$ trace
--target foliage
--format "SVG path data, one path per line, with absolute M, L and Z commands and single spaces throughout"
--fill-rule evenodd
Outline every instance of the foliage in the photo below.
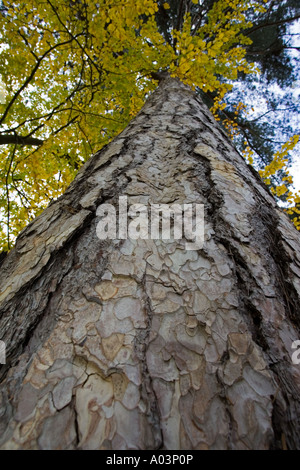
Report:
M 247 59 L 252 41 L 248 32 L 255 28 L 252 20 L 266 14 L 265 1 L 259 0 L 154 1 L 150 0 L 100 0 L 96 3 L 89 0 L 32 0 L 15 2 L 7 1 L 1 2 L 0 25 L 1 44 L 0 53 L 0 140 L 1 147 L 0 166 L 1 179 L 0 213 L 3 223 L 1 249 L 7 249 L 18 232 L 52 200 L 64 192 L 83 162 L 120 132 L 140 109 L 148 95 L 155 89 L 157 82 L 151 78 L 156 71 L 165 70 L 213 98 L 214 113 L 220 112 L 224 106 L 220 103 L 235 81 L 257 70 L 257 65 Z
M 152 70 L 159 50 L 159 66 L 166 67 L 174 53 L 157 31 L 154 16 L 156 5 L 152 0 L 124 1 L 105 0 L 98 4 L 90 1 L 34 0 L 29 2 L 4 2 L 1 17 L 1 44 L 0 73 L 6 89 L 6 102 L 2 107 L 0 143 L 10 137 L 14 146 L 3 146 L 0 164 L 2 187 L 0 206 L 8 234 L 15 236 L 23 226 L 51 201 L 64 191 L 83 162 L 120 132 L 141 107 L 147 95 L 155 86 L 147 76 Z M 38 141 L 35 147 L 30 146 L 33 135 Z
M 299 140 L 299 136 L 295 135 L 286 142 L 282 147 L 280 151 L 276 152 L 273 159 L 271 163 L 264 168 L 264 170 L 258 171 L 261 177 L 269 186 L 271 183 L 271 177 L 284 168 L 285 168 L 288 162 L 287 156 L 289 151 L 293 149 Z M 288 190 L 284 184 L 275 188 L 271 188 L 272 192 L 278 196 L 280 196 Z M 290 182 L 290 176 L 284 177 L 284 181 Z M 288 171 L 287 167 L 285 171 Z
M 286 210 L 286 211 L 293 221 L 294 224 L 299 231 L 300 229 L 300 193 L 298 192 L 293 194 L 289 194 L 288 201 L 290 205 L 290 208 Z
M 294 193 L 288 190 L 288 185 L 293 183 L 292 177 L 289 172 L 288 163 L 288 155 L 289 151 L 293 150 L 299 139 L 300 135 L 294 135 L 283 145 L 280 150 L 275 153 L 273 159 L 270 164 L 265 167 L 264 169 L 259 171 L 261 177 L 267 185 L 271 185 L 272 177 L 283 170 L 282 184 L 275 185 L 270 189 L 274 196 L 280 197 L 284 194 L 286 194 L 286 199 L 291 206 L 286 211 L 291 217 L 297 229 L 300 229 L 300 220 L 299 216 L 300 212 L 299 209 L 300 197 L 299 193 Z

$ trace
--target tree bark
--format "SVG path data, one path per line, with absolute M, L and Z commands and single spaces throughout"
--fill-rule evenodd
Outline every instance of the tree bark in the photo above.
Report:
M 293 364 L 291 344 L 300 337 L 299 293 L 300 289 L 300 236 L 257 175 L 237 152 L 208 110 L 190 89 L 175 79 L 168 78 L 161 83 L 138 115 L 123 132 L 84 166 L 66 192 L 21 233 L 13 250 L 4 260 L 1 269 L 1 306 L 0 337 L 7 346 L 7 364 L 2 366 L 0 413 L 0 448 L 9 449 L 300 449 L 300 365 Z M 199 203 L 205 206 L 205 242 L 202 249 L 186 250 L 184 240 L 100 240 L 96 233 L 98 206 L 105 202 L 118 206 L 118 197 L 128 195 L 128 204 L 141 203 Z

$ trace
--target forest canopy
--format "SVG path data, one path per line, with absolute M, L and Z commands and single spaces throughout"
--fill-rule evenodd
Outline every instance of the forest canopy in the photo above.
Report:
M 148 96 L 156 88 L 161 71 L 177 77 L 202 96 L 250 164 L 257 169 L 276 197 L 289 202 L 291 216 L 297 227 L 300 198 L 290 190 L 292 180 L 289 174 L 290 152 L 297 143 L 298 137 L 288 116 L 297 115 L 297 108 L 290 91 L 296 80 L 298 70 L 295 55 L 300 50 L 294 45 L 295 33 L 290 33 L 290 26 L 300 18 L 299 1 L 289 0 L 278 2 L 267 0 L 171 0 L 167 2 L 147 0 L 101 0 L 94 2 L 87 0 L 32 0 L 28 2 L 0 2 L 1 41 L 0 56 L 0 182 L 1 250 L 9 249 L 20 230 L 52 201 L 64 192 L 84 162 L 121 132 L 141 108 Z M 260 89 L 270 88 L 270 84 L 285 92 L 270 95 L 265 113 L 273 113 L 275 120 L 263 119 L 257 114 L 251 118 L 251 110 L 244 99 Z M 276 112 L 284 109 L 283 115 Z

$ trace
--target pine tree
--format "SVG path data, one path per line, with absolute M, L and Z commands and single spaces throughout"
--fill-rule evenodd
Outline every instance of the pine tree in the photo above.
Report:
M 295 341 L 299 339 L 300 236 L 253 169 L 246 164 L 206 107 L 190 88 L 175 79 L 164 79 L 137 116 L 118 137 L 86 163 L 66 192 L 21 233 L 15 247 L 2 263 L 0 276 L 1 288 L 1 337 L 7 345 L 7 364 L 1 368 L 1 449 L 299 449 L 300 375 Z M 118 207 L 120 196 L 128 196 L 129 221 L 134 222 L 139 209 L 150 204 L 203 204 L 205 212 L 205 236 L 203 246 L 187 249 L 189 234 L 177 239 L 138 238 L 102 239 L 97 236 L 101 212 L 98 208 Z

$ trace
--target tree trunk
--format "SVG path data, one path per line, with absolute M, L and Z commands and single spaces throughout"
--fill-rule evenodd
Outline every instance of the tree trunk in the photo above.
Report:
M 165 79 L 138 115 L 124 131 L 84 166 L 66 192 L 21 233 L 15 247 L 3 262 L 1 272 L 1 310 L 0 337 L 6 344 L 7 364 L 2 366 L 0 405 L 0 448 L 7 449 L 270 449 L 277 448 L 300 449 L 300 366 L 292 362 L 292 342 L 300 338 L 299 294 L 300 290 L 300 236 L 259 178 L 236 151 L 210 113 L 189 88 L 174 79 Z M 205 204 L 205 241 L 202 248 L 187 250 L 185 239 L 98 239 L 96 230 L 99 219 L 96 208 L 105 202 L 118 208 L 119 196 L 128 196 L 128 204 Z

